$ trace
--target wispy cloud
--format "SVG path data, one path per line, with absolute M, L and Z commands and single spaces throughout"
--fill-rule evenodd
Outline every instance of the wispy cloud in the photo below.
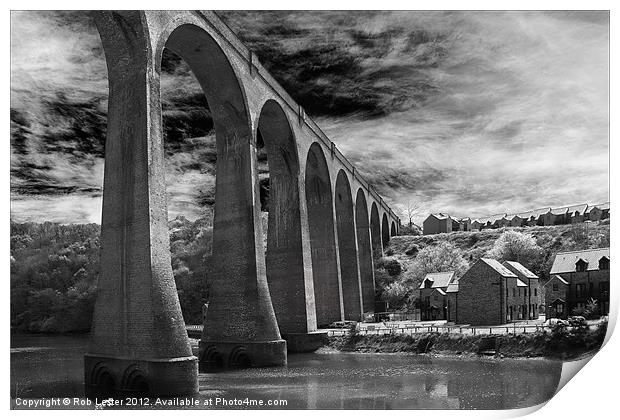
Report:
M 422 212 L 442 211 L 461 216 L 475 216 L 581 202 L 608 200 L 608 83 L 609 13 L 601 12 L 227 12 L 221 14 L 286 89 L 309 111 L 341 150 L 395 207 L 410 201 L 420 201 Z M 11 57 L 12 157 L 13 217 L 32 220 L 97 221 L 102 169 L 102 155 L 107 93 L 105 65 L 96 29 L 85 13 L 12 12 Z M 162 78 L 170 215 L 201 216 L 200 204 L 213 203 L 215 149 L 211 118 L 199 86 L 184 63 L 168 53 Z M 61 204 L 85 196 L 90 197 L 75 208 Z M 44 199 L 50 211 L 37 211 Z

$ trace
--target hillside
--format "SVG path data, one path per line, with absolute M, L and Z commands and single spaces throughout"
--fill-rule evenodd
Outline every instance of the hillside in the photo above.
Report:
M 511 230 L 531 234 L 536 240 L 537 244 L 553 254 L 558 252 L 609 246 L 610 227 L 609 219 L 601 221 L 571 225 L 543 226 L 516 228 L 489 229 L 481 231 L 445 233 L 432 235 L 408 236 L 399 236 L 391 238 L 390 247 L 386 250 L 386 254 L 402 260 L 410 260 L 415 257 L 407 254 L 414 244 L 421 250 L 426 247 L 445 242 L 452 244 L 460 250 L 464 258 L 475 260 L 485 255 L 504 231 Z
M 471 232 L 459 232 L 420 236 L 400 236 L 391 238 L 390 246 L 385 250 L 385 257 L 375 261 L 375 275 L 377 287 L 377 299 L 389 301 L 392 308 L 410 309 L 415 303 L 416 294 L 411 292 L 417 289 L 425 274 L 435 267 L 434 271 L 455 271 L 460 274 L 481 257 L 489 256 L 496 242 L 504 232 L 511 231 L 522 233 L 531 238 L 534 255 L 529 255 L 525 265 L 540 277 L 543 282 L 549 278 L 549 272 L 555 256 L 557 252 L 604 247 L 608 247 L 610 239 L 610 225 L 608 220 L 570 225 L 525 227 L 521 228 L 505 228 Z

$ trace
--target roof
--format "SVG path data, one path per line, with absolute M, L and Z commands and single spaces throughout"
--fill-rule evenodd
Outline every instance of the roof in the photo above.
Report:
M 543 287 L 547 287 L 545 286 L 552 281 L 556 280 L 556 279 L 563 283 L 563 284 L 567 285 L 570 284 L 559 275 L 555 275 L 548 281 L 547 281 Z
M 550 211 L 551 214 L 556 215 L 562 215 L 567 213 L 568 209 L 568 207 L 560 207 L 558 208 L 552 208 Z
M 441 213 L 432 213 L 428 216 L 431 217 L 431 216 L 437 218 L 435 219 L 443 220 L 449 218 L 449 215 Z
M 501 276 L 506 277 L 517 277 L 516 275 L 506 268 L 500 264 L 497 260 L 489 258 L 481 258 L 481 260 L 492 268 L 500 274 Z
M 572 215 L 573 213 L 578 212 L 582 215 L 587 211 L 588 205 L 586 204 L 578 204 L 580 205 L 569 206 L 568 209 L 568 213 Z
M 454 278 L 455 273 L 456 272 L 453 271 L 449 272 L 427 273 L 419 288 L 420 289 L 425 289 L 425 284 L 427 280 L 431 280 L 432 282 L 431 288 L 442 288 L 447 287 Z
M 544 207 L 546 208 L 542 208 L 536 209 L 522 214 L 527 215 L 527 219 L 532 217 L 537 218 L 549 212 L 552 209 L 549 207 Z M 521 216 L 525 218 L 526 216 Z
M 604 203 L 603 203 L 591 206 L 590 209 L 595 208 L 597 208 L 601 210 L 609 210 L 610 208 L 610 203 L 608 202 Z
M 434 288 L 432 293 L 438 292 L 440 294 L 444 296 L 446 295 L 446 291 L 445 293 L 441 288 Z
M 517 287 L 527 287 L 527 284 L 522 281 L 519 279 L 518 278 L 516 283 Z
M 506 261 L 502 264 L 515 274 L 521 274 L 527 278 L 531 279 L 535 279 L 539 278 L 535 274 L 518 262 L 512 261 Z
M 458 280 L 457 280 L 448 285 L 448 286 L 446 290 L 447 293 L 453 293 L 458 292 L 459 288 Z
M 610 248 L 599 248 L 597 249 L 593 249 L 567 252 L 563 252 L 556 254 L 550 273 L 550 274 L 567 273 L 576 271 L 575 263 L 580 259 L 589 262 L 587 269 L 587 271 L 599 270 L 598 261 L 603 257 L 610 258 Z

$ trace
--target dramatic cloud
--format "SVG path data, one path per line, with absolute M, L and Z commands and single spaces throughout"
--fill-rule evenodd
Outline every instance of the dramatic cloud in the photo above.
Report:
M 317 122 L 361 172 L 396 209 L 411 201 L 420 202 L 422 213 L 441 211 L 460 216 L 477 216 L 549 206 L 608 201 L 608 82 L 609 14 L 602 12 L 223 12 L 222 17 L 257 54 L 263 64 Z M 12 217 L 17 220 L 99 221 L 107 100 L 106 68 L 96 28 L 87 14 L 76 12 L 13 12 L 11 20 L 11 123 Z M 203 216 L 205 207 L 213 204 L 216 153 L 212 119 L 204 96 L 184 61 L 166 51 L 162 65 L 162 94 L 170 216 L 184 214 L 190 219 Z M 263 158 L 259 168 L 263 174 L 267 165 Z

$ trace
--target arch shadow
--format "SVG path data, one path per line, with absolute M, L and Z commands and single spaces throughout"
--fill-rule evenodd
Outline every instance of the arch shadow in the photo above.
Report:
M 329 171 L 321 146 L 315 142 L 309 149 L 306 162 L 305 185 L 313 274 L 317 323 L 319 327 L 325 326 L 332 322 L 341 320 L 339 275 L 337 261 L 335 236 L 333 199 Z
M 340 170 L 337 176 L 335 188 L 335 204 L 339 254 L 340 258 L 340 267 L 342 290 L 344 309 L 344 315 L 346 320 L 360 320 L 362 314 L 358 260 L 354 214 L 353 204 L 351 190 L 348 178 L 344 170 Z

